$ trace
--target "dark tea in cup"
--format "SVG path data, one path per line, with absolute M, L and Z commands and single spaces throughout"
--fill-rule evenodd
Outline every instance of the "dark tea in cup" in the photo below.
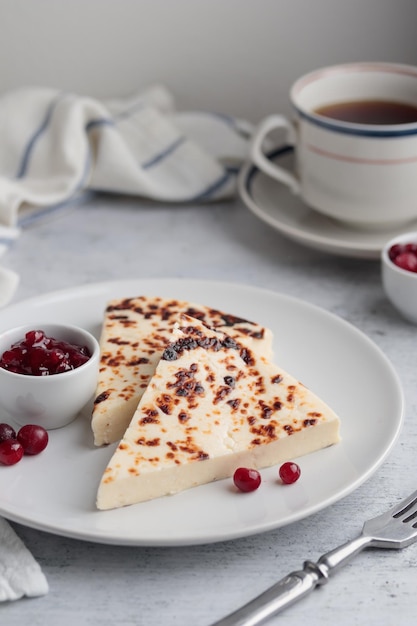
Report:
M 316 114 L 336 120 L 358 124 L 385 125 L 407 124 L 417 122 L 417 105 L 394 101 L 378 100 L 363 100 L 340 102 L 321 106 L 314 111 Z

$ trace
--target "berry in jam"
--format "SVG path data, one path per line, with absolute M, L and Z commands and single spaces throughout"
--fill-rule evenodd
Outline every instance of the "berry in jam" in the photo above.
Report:
M 404 244 L 395 244 L 389 249 L 388 254 L 391 261 L 396 265 L 402 269 L 412 272 L 417 273 L 417 243 L 408 243 Z
M 24 339 L 14 344 L 4 352 L 0 359 L 0 367 L 9 371 L 21 374 L 37 376 L 45 376 L 57 374 L 75 369 L 88 361 L 91 355 L 87 347 L 73 344 L 47 336 L 42 330 L 32 330 L 27 332 Z

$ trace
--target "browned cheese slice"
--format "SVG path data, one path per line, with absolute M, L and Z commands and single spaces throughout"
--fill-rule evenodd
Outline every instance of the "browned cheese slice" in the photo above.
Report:
M 236 338 L 248 338 L 253 351 L 264 355 L 268 358 L 272 358 L 272 331 L 260 325 L 209 307 L 180 300 L 155 297 L 140 296 L 110 301 L 106 309 L 100 341 L 101 357 L 97 388 L 92 417 L 92 427 L 95 445 L 109 444 L 120 440 L 124 433 L 132 417 L 140 399 L 152 376 L 163 352 L 169 342 L 173 327 L 180 313 L 185 313 L 200 320 L 206 325 L 227 331 L 230 336 Z
M 142 397 L 132 420 L 104 473 L 98 490 L 97 505 L 98 509 L 109 509 L 132 504 L 170 494 L 232 475 L 238 466 L 263 468 L 315 451 L 339 441 L 339 420 L 336 414 L 309 389 L 253 349 L 253 342 L 245 336 L 238 339 L 205 326 L 201 322 L 182 314 L 171 335 L 171 341 L 163 351 L 155 372 Z

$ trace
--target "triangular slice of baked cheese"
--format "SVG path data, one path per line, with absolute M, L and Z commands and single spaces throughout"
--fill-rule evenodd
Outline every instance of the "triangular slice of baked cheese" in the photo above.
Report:
M 339 440 L 339 418 L 328 406 L 307 388 L 283 370 L 252 350 L 243 339 L 237 341 L 224 333 L 208 328 L 199 321 L 182 314 L 172 334 L 172 341 L 166 348 L 129 426 L 103 474 L 97 494 L 97 507 L 103 510 L 132 504 L 170 494 L 232 475 L 239 466 L 262 468 L 295 458 L 333 444 Z
M 109 444 L 120 440 L 131 420 L 141 397 L 149 382 L 164 350 L 169 343 L 172 330 L 179 314 L 184 313 L 201 320 L 204 324 L 227 331 L 234 338 L 249 338 L 255 351 L 272 358 L 272 331 L 260 325 L 209 307 L 180 300 L 157 297 L 140 296 L 132 298 L 116 299 L 109 302 L 105 312 L 100 340 L 101 358 L 91 424 L 94 436 L 95 445 Z

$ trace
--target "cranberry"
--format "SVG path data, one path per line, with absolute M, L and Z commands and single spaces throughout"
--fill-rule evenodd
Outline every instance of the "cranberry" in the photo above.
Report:
M 256 490 L 260 486 L 261 482 L 261 476 L 259 472 L 255 469 L 240 467 L 235 472 L 233 476 L 234 484 L 240 491 L 245 492 L 250 492 Z
M 5 440 L 0 443 L 0 464 L 7 465 L 9 466 L 18 463 L 21 459 L 24 453 L 23 447 L 20 442 L 13 438 L 10 438 Z
M 417 272 L 417 254 L 410 252 L 403 252 L 394 258 L 394 262 L 397 266 L 405 270 L 412 272 Z
M 0 442 L 1 442 L 8 439 L 16 439 L 16 433 L 15 431 L 9 424 L 5 423 L 0 423 Z
M 22 446 L 25 454 L 30 455 L 34 455 L 38 454 L 44 450 L 48 444 L 49 438 L 47 431 L 42 426 L 31 424 L 29 424 L 21 427 L 17 434 L 17 440 Z
M 301 472 L 300 467 L 296 463 L 292 462 L 283 463 L 279 469 L 279 475 L 281 479 L 284 484 L 291 484 L 295 482 L 299 479 Z
M 80 346 L 46 336 L 43 330 L 32 330 L 27 332 L 24 339 L 14 344 L 4 352 L 0 359 L 0 367 L 12 372 L 29 375 L 41 376 L 52 375 L 71 370 L 76 368 L 87 362 L 91 355 L 86 346 Z
M 393 263 L 402 269 L 412 272 L 417 273 L 417 243 L 408 243 L 404 244 L 396 244 L 391 247 L 388 252 L 388 256 Z

